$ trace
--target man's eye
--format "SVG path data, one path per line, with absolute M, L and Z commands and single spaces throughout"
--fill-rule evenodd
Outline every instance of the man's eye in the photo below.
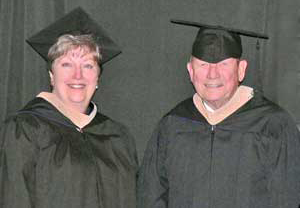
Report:
M 208 66 L 208 64 L 207 63 L 206 63 L 199 64 L 201 65 L 199 66 L 203 68 Z
M 223 66 L 228 66 L 230 63 L 226 61 L 221 62 L 219 64 Z

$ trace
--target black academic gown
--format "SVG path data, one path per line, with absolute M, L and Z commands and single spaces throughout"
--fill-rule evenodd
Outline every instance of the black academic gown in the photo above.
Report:
M 135 145 L 132 138 L 125 127 L 98 112 L 93 120 L 80 131 L 73 123 L 48 102 L 41 98 L 35 98 L 14 116 L 8 119 L 0 130 L 0 208 L 135 208 L 135 191 L 137 163 Z
M 181 103 L 163 118 L 160 122 L 147 146 L 139 176 L 138 189 L 138 208 L 145 208 L 283 208 L 297 208 L 300 203 L 300 147 L 299 143 L 300 137 L 296 126 L 287 113 L 277 106 L 256 93 L 254 97 L 238 110 L 215 126 L 210 125 L 194 106 L 192 98 Z

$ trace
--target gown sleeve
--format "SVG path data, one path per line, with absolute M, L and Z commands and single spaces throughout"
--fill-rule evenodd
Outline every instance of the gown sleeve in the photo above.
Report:
M 292 120 L 288 120 L 285 126 L 281 128 L 273 129 L 273 132 L 278 132 L 278 129 L 280 133 L 276 136 L 281 142 L 281 147 L 278 154 L 273 156 L 273 165 L 274 169 L 272 172 L 272 176 L 270 184 L 271 196 L 271 207 L 286 208 L 296 207 L 300 206 L 300 134 L 296 126 Z
M 117 148 L 115 148 L 120 150 L 122 149 L 126 149 L 126 153 L 124 153 L 118 152 L 120 158 L 127 158 L 128 164 L 125 166 L 132 167 L 127 169 L 133 171 L 127 176 L 129 177 L 125 177 L 125 174 L 119 174 L 121 178 L 119 179 L 120 183 L 118 188 L 119 192 L 121 206 L 119 207 L 131 207 L 135 208 L 136 206 L 136 180 L 137 176 L 138 162 L 136 148 L 135 141 L 133 137 L 127 128 L 123 126 L 121 130 L 123 136 L 125 140 L 124 141 L 125 148 Z
M 147 145 L 147 149 L 146 149 L 141 167 L 139 171 L 138 182 L 138 194 L 137 192 L 138 200 L 138 208 L 168 208 L 168 183 L 166 170 L 164 165 L 165 161 L 166 151 L 166 146 L 167 136 L 163 127 L 163 124 L 160 124 L 155 130 L 152 136 Z
M 0 128 L 0 208 L 11 208 L 15 207 L 30 208 L 36 207 L 34 205 L 35 177 L 34 166 L 35 164 L 34 159 L 36 156 L 36 148 L 32 141 L 35 136 L 30 127 L 24 124 L 23 120 L 15 117 L 6 121 Z

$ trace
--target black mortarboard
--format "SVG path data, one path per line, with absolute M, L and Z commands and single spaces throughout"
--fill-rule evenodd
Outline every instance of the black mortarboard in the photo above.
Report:
M 269 39 L 266 35 L 248 31 L 229 28 L 227 28 L 220 26 L 216 26 L 204 24 L 196 22 L 187 21 L 181 20 L 176 20 L 172 19 L 171 21 L 172 23 L 181 24 L 185 25 L 198 27 L 200 28 L 193 44 L 192 55 L 204 61 L 211 63 L 216 63 L 225 59 L 230 58 L 240 58 L 242 54 L 242 45 L 240 35 L 249 36 L 251 37 Z
M 48 59 L 48 52 L 51 46 L 56 42 L 58 37 L 65 34 L 81 35 L 86 34 L 91 34 L 96 42 L 100 47 L 102 55 L 101 65 L 121 53 L 119 48 L 107 34 L 102 27 L 98 25 L 96 21 L 90 18 L 90 17 L 82 8 L 78 7 L 70 12 L 47 27 L 31 37 L 27 41 L 28 44 L 47 61 Z

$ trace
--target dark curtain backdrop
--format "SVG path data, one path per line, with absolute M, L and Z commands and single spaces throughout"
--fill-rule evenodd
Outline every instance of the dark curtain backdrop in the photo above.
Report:
M 141 159 L 146 144 L 158 120 L 177 103 L 193 94 L 193 89 L 189 81 L 186 66 L 193 40 L 197 32 L 196 28 L 176 25 L 169 22 L 169 18 L 176 18 L 204 22 L 266 33 L 271 37 L 268 41 L 260 41 L 261 50 L 257 53 L 255 49 L 257 40 L 253 38 L 243 38 L 244 50 L 244 57 L 249 60 L 248 75 L 244 83 L 264 91 L 265 95 L 288 110 L 299 124 L 300 120 L 300 55 L 299 51 L 300 29 L 300 9 L 299 0 L 228 0 L 224 1 L 212 0 L 159 0 L 155 1 L 133 0 L 0 0 L 0 57 L 1 65 L 0 88 L 1 97 L 0 108 L 0 119 L 3 120 L 30 100 L 41 91 L 48 90 L 49 81 L 45 63 L 25 42 L 27 38 L 67 12 L 78 6 L 82 7 L 106 29 L 117 43 L 122 47 L 123 53 L 112 61 L 106 64 L 100 82 L 100 88 L 97 92 L 94 99 L 99 105 L 102 112 L 128 126 L 136 141 L 139 156 Z

